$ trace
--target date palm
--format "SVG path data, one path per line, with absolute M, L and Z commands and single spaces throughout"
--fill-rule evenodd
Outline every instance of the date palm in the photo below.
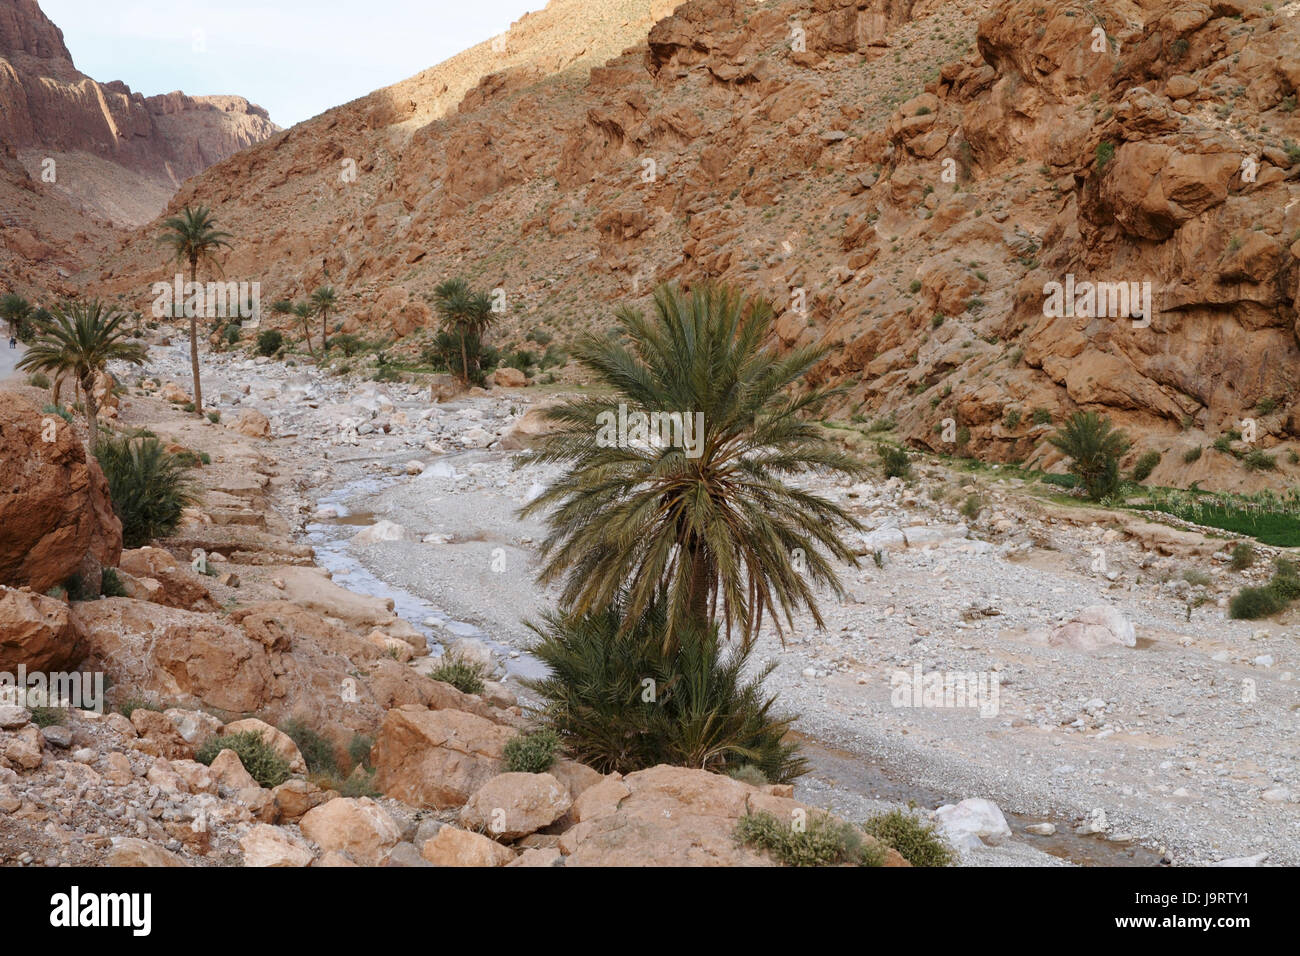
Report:
M 338 304 L 337 294 L 332 286 L 323 286 L 316 289 L 310 297 L 310 305 L 314 312 L 321 317 L 322 325 L 322 361 L 328 353 L 328 318 Z
M 197 283 L 197 268 L 200 261 L 215 261 L 215 251 L 222 247 L 229 247 L 230 234 L 216 229 L 216 221 L 207 207 L 202 205 L 192 208 L 187 205 L 179 216 L 170 217 L 164 221 L 159 243 L 171 247 L 176 261 L 188 263 L 191 283 Z M 203 408 L 197 337 L 197 316 L 192 313 L 189 317 L 190 352 L 193 378 L 194 404 L 196 413 L 202 416 Z
M 61 303 L 54 308 L 48 321 L 38 327 L 36 338 L 17 365 L 19 369 L 52 373 L 56 376 L 71 375 L 81 386 L 92 452 L 96 450 L 98 442 L 97 412 L 98 405 L 94 392 L 95 377 L 113 359 L 139 365 L 145 362 L 146 350 L 141 344 L 128 340 L 125 323 L 128 313 L 115 311 L 97 301 Z
M 305 342 L 309 354 L 315 355 L 311 340 L 310 321 L 314 316 L 314 311 L 310 303 L 306 302 L 291 303 L 287 302 L 282 303 L 286 306 L 285 313 L 295 316 L 299 321 L 304 334 Z M 273 306 L 273 312 L 276 307 L 278 303 Z
M 1128 450 L 1130 443 L 1123 431 L 1114 429 L 1110 420 L 1092 412 L 1078 411 L 1065 421 L 1061 429 L 1047 438 L 1051 444 L 1071 459 L 1070 470 L 1081 482 L 1089 498 L 1099 501 L 1119 488 L 1119 460 Z
M 546 512 L 550 530 L 543 544 L 542 582 L 563 580 L 562 601 L 573 614 L 589 614 L 625 602 L 625 622 L 633 627 L 661 593 L 670 601 L 664 648 L 669 649 L 687 628 L 707 628 L 720 614 L 723 635 L 738 631 L 744 647 L 750 647 L 768 613 L 781 636 L 797 608 L 806 607 L 819 628 L 823 623 L 813 595 L 816 584 L 843 593 L 832 558 L 856 564 L 854 553 L 840 538 L 841 530 L 861 527 L 849 513 L 825 497 L 785 480 L 813 472 L 852 475 L 862 472 L 863 464 L 836 449 L 807 417 L 831 394 L 816 388 L 798 392 L 792 388 L 825 353 L 825 347 L 805 346 L 779 356 L 766 345 L 774 322 L 770 306 L 724 286 L 701 285 L 688 292 L 665 286 L 655 292 L 653 318 L 624 307 L 617 315 L 623 338 L 586 334 L 572 353 L 611 394 L 578 398 L 547 410 L 556 429 L 520 462 L 562 464 L 566 468 L 521 514 Z M 700 423 L 695 457 L 677 444 L 598 441 L 598 423 L 618 413 L 620 405 L 643 412 L 677 412 Z

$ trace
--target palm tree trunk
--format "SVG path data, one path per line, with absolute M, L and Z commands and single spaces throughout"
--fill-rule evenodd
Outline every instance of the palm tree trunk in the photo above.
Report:
M 327 324 L 328 314 L 327 310 L 322 309 L 322 360 L 327 354 L 328 347 L 327 342 Z
M 462 355 L 463 381 L 467 386 L 469 384 L 468 367 L 467 352 L 464 329 L 460 334 L 460 339 Z
M 193 382 L 194 402 L 196 414 L 202 417 L 203 409 L 197 339 L 197 317 L 192 310 L 189 320 L 190 348 Z M 192 258 L 190 262 L 191 266 L 191 284 L 197 284 L 196 275 L 197 259 Z
M 93 392 L 94 379 L 93 374 L 79 381 L 83 392 L 83 405 L 86 414 L 89 434 L 89 447 L 92 454 L 97 450 L 98 434 L 97 412 L 98 408 Z

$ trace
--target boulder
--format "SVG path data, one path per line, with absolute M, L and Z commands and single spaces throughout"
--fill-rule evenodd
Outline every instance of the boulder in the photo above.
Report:
M 88 647 L 87 659 L 90 670 L 103 670 L 112 680 L 115 692 L 239 713 L 263 711 L 270 701 L 284 695 L 273 670 L 279 667 L 282 647 L 261 645 L 221 618 L 124 598 L 110 598 L 73 605 L 73 623 Z
M 217 602 L 212 598 L 204 577 L 187 565 L 183 566 L 168 551 L 154 547 L 146 546 L 141 548 L 125 551 L 121 554 L 120 567 L 139 582 L 156 581 L 161 587 L 156 590 L 145 586 L 150 594 L 149 600 L 171 607 L 199 611 L 217 610 Z
M 260 412 L 251 408 L 244 408 L 228 426 L 243 435 L 252 438 L 271 439 L 271 427 L 268 418 Z
M 301 841 L 282 828 L 262 823 L 253 826 L 240 840 L 240 846 L 243 853 L 245 867 L 304 867 L 310 865 L 314 857 L 312 851 Z
M 244 767 L 237 753 L 232 750 L 224 749 L 214 758 L 209 768 L 213 779 L 221 790 L 239 792 L 260 787 L 257 782 Z
M 521 371 L 512 367 L 504 366 L 495 370 L 490 377 L 492 385 L 502 388 L 521 388 L 527 386 L 528 382 L 527 376 Z
M 1106 605 L 1087 607 L 1077 613 L 1071 620 L 1053 629 L 1047 639 L 1051 646 L 1082 650 L 1094 650 L 1101 647 L 1116 645 L 1134 647 L 1136 643 L 1135 628 L 1116 608 Z
M 992 801 L 972 797 L 953 805 L 942 805 L 936 812 L 939 829 L 954 846 L 967 849 L 982 848 L 985 841 L 995 845 L 1010 837 L 1011 831 L 1000 809 Z
M 184 738 L 171 720 L 163 713 L 143 707 L 135 707 L 132 711 L 130 719 L 140 738 L 148 743 L 147 751 L 167 759 L 188 759 L 194 755 L 194 748 Z
M 509 864 L 514 858 L 514 853 L 486 836 L 449 826 L 443 826 L 432 838 L 426 841 L 421 849 L 421 854 L 424 859 L 436 866 L 459 867 L 497 867 Z
M 302 567 L 285 567 L 279 575 L 284 584 L 283 595 L 285 600 L 327 617 L 335 618 L 355 627 L 371 627 L 385 625 L 394 619 L 392 600 L 360 595 L 336 585 L 322 572 L 314 568 Z
M 465 827 L 488 834 L 496 840 L 509 841 L 528 835 L 553 823 L 567 812 L 572 802 L 567 789 L 551 774 L 508 772 L 492 778 L 472 794 L 460 813 L 460 822 Z
M 377 866 L 384 857 L 401 839 L 401 831 L 395 821 L 379 804 L 368 798 L 348 798 L 338 797 L 308 811 L 300 820 L 300 828 L 304 836 L 316 843 L 322 850 L 346 852 L 353 860 L 364 866 Z
M 105 861 L 107 866 L 114 867 L 184 867 L 189 865 L 177 855 L 161 847 L 142 839 L 126 837 L 112 837 L 112 848 Z
M 372 757 L 376 771 L 375 786 L 385 794 L 413 806 L 443 808 L 462 806 L 477 789 L 504 770 L 503 748 L 515 735 L 515 731 L 473 714 L 452 710 L 431 710 L 415 705 L 403 705 L 387 712 L 372 751 Z
M 96 461 L 88 457 L 74 428 L 58 416 L 41 414 L 38 406 L 11 392 L 0 393 L 0 585 L 28 586 L 40 594 L 78 574 L 85 590 L 98 594 L 102 567 L 115 566 L 122 548 L 122 525 L 111 509 L 107 483 Z
M 0 587 L 0 670 L 14 675 L 22 664 L 30 672 L 68 671 L 74 668 L 86 654 L 87 646 L 73 626 L 68 605 L 61 601 L 31 592 Z
M 334 790 L 326 791 L 307 780 L 294 778 L 274 787 L 271 792 L 281 823 L 295 823 L 310 810 L 338 796 Z

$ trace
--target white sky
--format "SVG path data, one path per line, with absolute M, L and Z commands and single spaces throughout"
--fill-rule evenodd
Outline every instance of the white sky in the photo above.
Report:
M 230 0 L 38 0 L 46 15 L 61 28 L 77 68 L 100 82 L 123 80 L 134 90 L 149 96 L 179 89 L 191 94 L 238 94 L 266 108 L 274 122 L 286 127 L 414 74 L 504 31 L 527 11 L 544 8 L 546 0 L 279 0 L 264 4 Z

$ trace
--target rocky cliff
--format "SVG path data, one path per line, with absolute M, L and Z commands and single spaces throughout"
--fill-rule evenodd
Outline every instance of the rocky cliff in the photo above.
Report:
M 156 216 L 183 180 L 278 131 L 264 110 L 237 96 L 191 97 L 178 92 L 148 98 L 117 81 L 102 84 L 76 70 L 59 28 L 48 19 L 34 0 L 0 0 L 0 217 L 0 261 L 13 283 L 24 291 L 48 289 L 98 255 L 111 227 L 136 226 Z
M 846 386 L 838 415 L 893 419 L 906 440 L 941 451 L 1051 463 L 1045 437 L 1064 414 L 1085 407 L 1109 413 L 1164 456 L 1156 480 L 1240 486 L 1260 481 L 1225 450 L 1182 461 L 1251 417 L 1266 449 L 1297 437 L 1295 300 L 1300 279 L 1300 116 L 1296 114 L 1300 3 L 1023 0 L 941 3 L 930 0 L 690 0 L 610 58 L 530 52 L 539 35 L 574 35 L 579 21 L 559 0 L 498 43 L 496 66 L 444 113 L 458 86 L 437 70 L 326 114 L 219 164 L 185 185 L 172 204 L 206 202 L 239 238 L 226 272 L 262 282 L 272 295 L 300 295 L 327 277 L 346 293 L 348 328 L 406 337 L 432 321 L 423 295 L 450 274 L 505 292 L 504 345 L 539 327 L 563 339 L 605 322 L 613 303 L 642 298 L 656 281 L 722 278 L 773 298 L 784 343 L 825 338 L 833 349 L 816 376 Z M 143 299 L 164 263 L 136 242 L 86 279 Z M 455 79 L 463 85 L 494 52 L 487 44 Z M 632 18 L 613 31 L 621 42 L 638 26 Z

